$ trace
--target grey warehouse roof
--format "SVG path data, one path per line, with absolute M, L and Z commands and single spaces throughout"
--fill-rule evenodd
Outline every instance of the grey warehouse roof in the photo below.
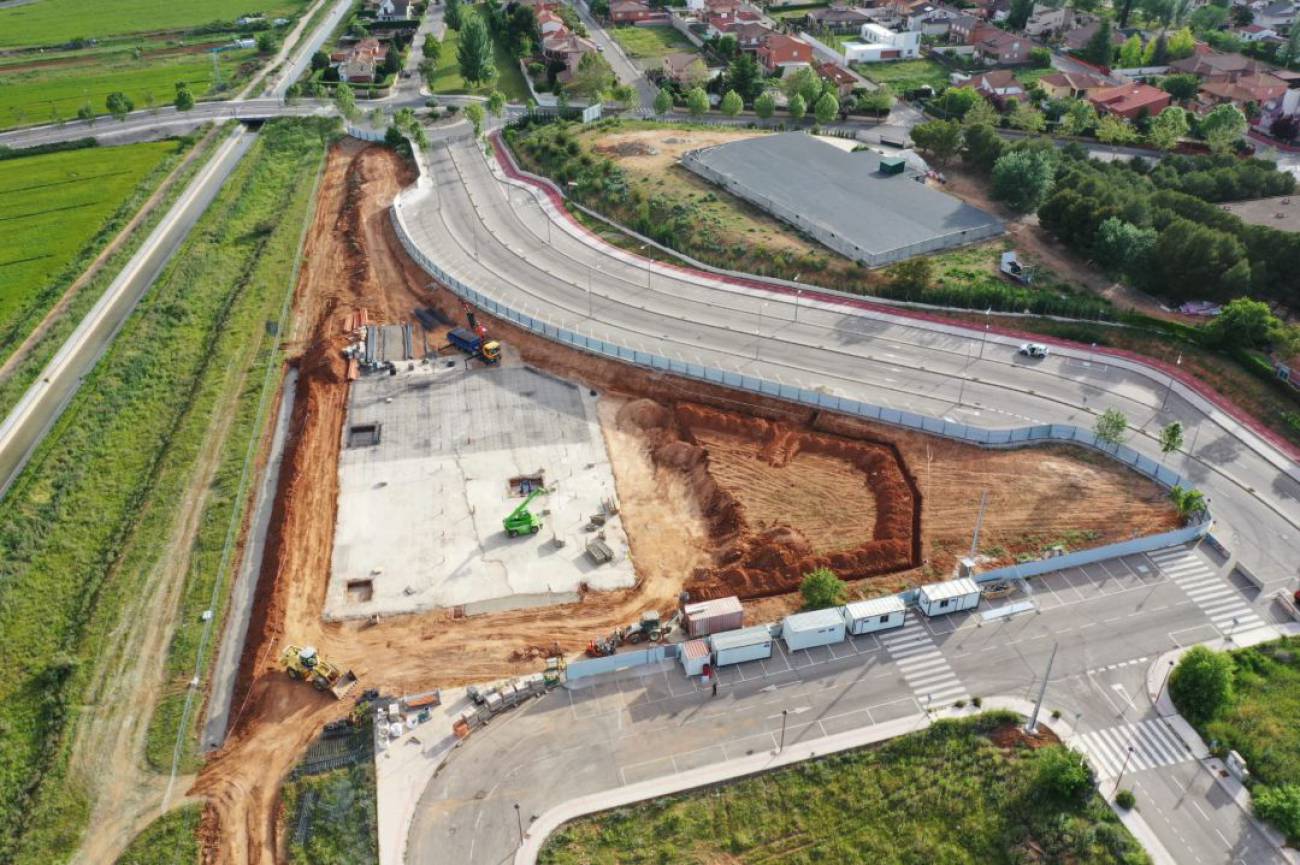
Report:
M 919 182 L 915 170 L 888 177 L 878 172 L 881 155 L 871 152 L 852 153 L 801 132 L 757 136 L 684 154 L 682 165 L 816 237 L 820 242 L 850 257 L 876 267 L 919 254 L 973 242 L 1000 234 L 1003 228 L 998 218 Z

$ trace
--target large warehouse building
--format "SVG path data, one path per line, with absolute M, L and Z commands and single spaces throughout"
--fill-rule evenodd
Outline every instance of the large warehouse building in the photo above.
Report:
M 869 151 L 851 153 L 806 134 L 795 132 L 756 137 L 692 151 L 682 157 L 684 167 L 803 231 L 837 252 L 875 268 L 921 254 L 951 248 L 997 236 L 1004 230 L 1000 221 L 994 216 L 924 184 L 919 173 Z

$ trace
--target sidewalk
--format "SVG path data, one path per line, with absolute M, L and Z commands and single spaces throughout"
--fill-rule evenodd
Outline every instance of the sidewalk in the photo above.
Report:
M 581 816 L 773 770 L 805 760 L 862 747 L 928 728 L 936 719 L 968 717 L 993 709 L 1011 710 L 1027 717 L 1033 710 L 1033 703 L 1017 698 L 988 698 L 981 708 L 967 707 L 911 716 L 791 745 L 779 752 L 768 751 L 569 800 L 545 812 L 529 826 L 513 860 L 514 865 L 534 865 L 546 839 L 563 824 Z M 1148 851 L 1156 865 L 1178 865 L 1137 812 L 1118 809 L 1111 803 L 1125 825 Z M 1040 718 L 1039 725 L 1052 730 L 1063 742 L 1073 735 L 1073 729 L 1064 721 Z

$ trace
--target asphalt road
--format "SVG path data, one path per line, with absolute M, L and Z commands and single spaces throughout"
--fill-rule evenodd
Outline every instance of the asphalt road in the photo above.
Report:
M 1186 431 L 1187 449 L 1163 460 L 1210 496 L 1217 521 L 1216 535 L 1260 577 L 1279 585 L 1296 577 L 1295 551 L 1300 545 L 1300 491 L 1294 463 L 1272 445 L 1159 372 L 1132 362 L 1119 363 L 1084 349 L 1059 349 L 1044 361 L 1030 361 L 1015 355 L 1016 340 L 961 328 L 781 294 L 739 289 L 719 281 L 637 261 L 547 217 L 531 190 L 505 185 L 492 175 L 480 149 L 466 142 L 436 149 L 431 157 L 434 182 L 401 202 L 403 217 L 423 251 L 470 285 L 550 323 L 649 352 L 874 403 L 987 427 L 1004 428 L 1051 422 L 1091 428 L 1102 409 L 1123 410 L 1134 431 L 1126 444 L 1155 459 L 1161 459 L 1156 434 L 1167 421 L 1180 420 Z
M 80 324 L 0 426 L 0 496 L 6 491 L 48 430 L 52 426 L 135 307 L 215 196 L 233 169 L 252 144 L 255 136 L 240 127 L 220 145 L 217 152 L 160 222 Z
M 1141 680 L 1148 661 L 1179 642 L 1217 633 L 1205 613 L 1148 558 L 1136 556 L 1036 579 L 1033 595 L 1013 596 L 977 611 L 933 620 L 913 620 L 901 631 L 852 638 L 843 644 L 789 653 L 778 642 L 772 659 L 723 669 L 718 697 L 671 666 L 644 676 L 610 680 L 579 690 L 558 690 L 473 734 L 430 783 L 418 807 L 408 841 L 406 860 L 414 865 L 449 861 L 487 863 L 507 862 L 519 840 L 513 807 L 518 802 L 525 824 L 560 801 L 779 747 L 784 709 L 786 743 L 813 740 L 854 728 L 917 715 L 933 703 L 930 687 L 948 688 L 953 675 L 969 696 L 1036 697 L 1054 643 L 1059 645 L 1043 711 L 1057 710 L 1084 736 L 1122 736 L 1152 718 Z M 1235 863 L 1220 850 L 1249 851 L 1250 865 L 1284 865 L 1252 821 L 1213 784 L 1198 763 L 1145 737 L 1135 739 L 1139 754 L 1123 777 L 1139 796 L 1141 810 L 1178 863 Z M 1029 597 L 1038 611 L 986 622 L 982 614 L 995 606 L 1023 602 Z M 952 674 L 937 673 L 930 645 L 939 651 Z
M 650 82 L 640 67 L 624 53 L 622 49 L 601 24 L 596 21 L 582 1 L 571 4 L 587 28 L 591 38 L 599 48 L 603 56 L 610 64 L 620 83 L 633 85 L 639 93 L 642 107 L 647 109 L 652 106 L 658 91 Z

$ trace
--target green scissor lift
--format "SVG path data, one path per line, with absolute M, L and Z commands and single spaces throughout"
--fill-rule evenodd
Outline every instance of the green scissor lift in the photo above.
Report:
M 537 488 L 532 491 L 517 508 L 504 518 L 503 525 L 508 535 L 514 537 L 523 534 L 536 534 L 543 525 L 541 518 L 531 512 L 528 507 L 534 499 L 546 491 L 542 488 Z

